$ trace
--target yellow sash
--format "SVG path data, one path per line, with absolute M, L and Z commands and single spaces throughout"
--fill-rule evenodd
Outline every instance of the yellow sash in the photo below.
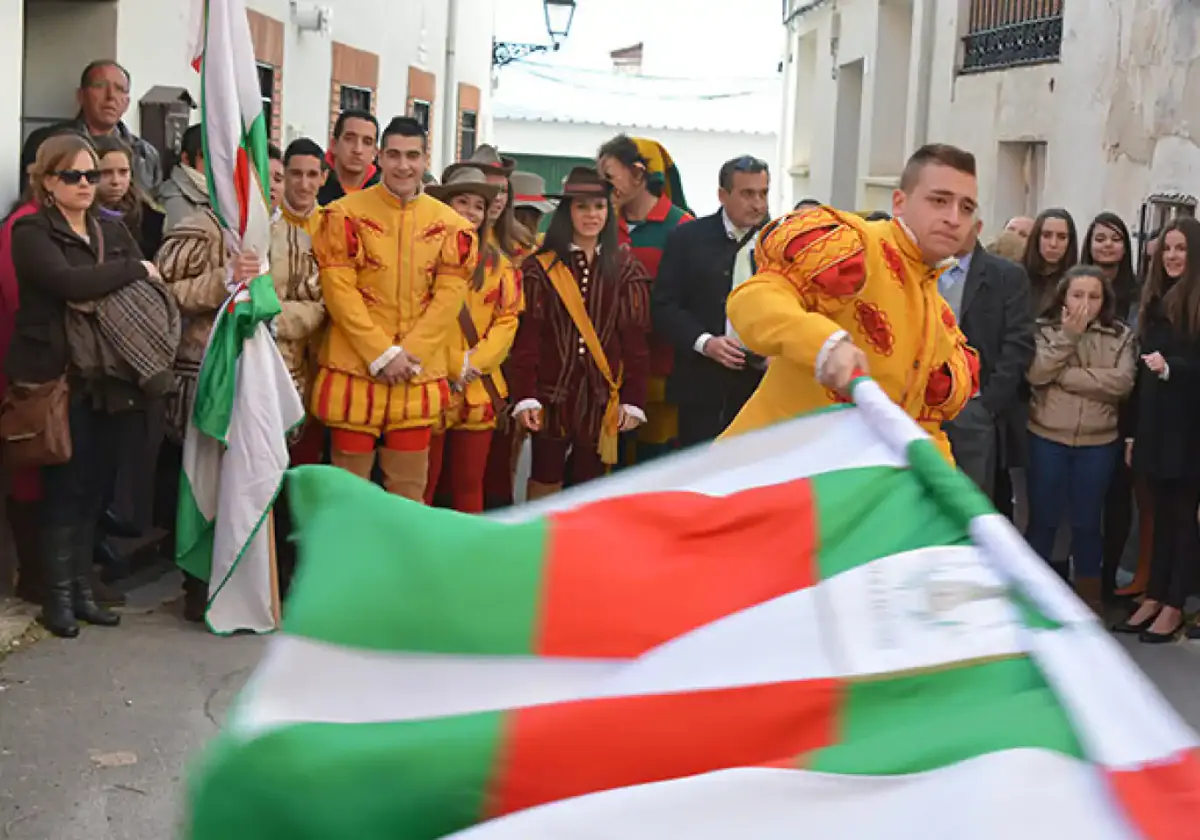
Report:
M 614 379 L 610 366 L 589 316 L 577 282 L 571 270 L 560 260 L 550 253 L 541 255 L 537 258 L 585 343 L 593 360 L 608 384 L 609 394 L 602 423 L 598 447 L 602 462 L 606 464 L 616 464 L 618 457 L 618 439 L 620 423 L 620 403 L 621 373 Z

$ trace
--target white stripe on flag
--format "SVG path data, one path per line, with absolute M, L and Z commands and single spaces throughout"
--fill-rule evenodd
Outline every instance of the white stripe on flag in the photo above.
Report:
M 1021 654 L 1018 614 L 1004 597 L 1001 581 L 985 567 L 971 547 L 936 547 L 886 557 L 844 573 L 814 587 L 799 590 L 726 617 L 673 640 L 635 660 L 587 662 L 577 660 L 369 652 L 288 636 L 277 638 L 248 690 L 237 726 L 258 731 L 301 721 L 353 723 L 413 720 L 564 701 L 722 689 L 801 680 L 877 676 L 905 669 L 922 669 Z
M 1093 766 L 1059 754 L 1041 750 L 1011 750 L 981 756 L 927 773 L 896 776 L 835 775 L 784 769 L 737 769 L 595 793 L 530 809 L 450 835 L 449 840 L 662 840 L 666 838 L 721 840 L 737 837 L 765 840 L 836 837 L 857 840 L 876 838 L 918 838 L 925 840 L 1059 840 L 1082 837 L 1088 840 L 1138 840 L 1138 836 L 1111 803 L 1101 775 Z
M 630 469 L 547 498 L 491 515 L 501 521 L 527 521 L 553 512 L 570 509 L 592 501 L 637 494 L 664 491 L 687 491 L 720 497 L 755 488 L 793 481 L 827 472 L 868 467 L 907 467 L 906 453 L 875 431 L 862 411 L 850 406 L 811 415 L 706 446 L 697 447 L 664 459 Z

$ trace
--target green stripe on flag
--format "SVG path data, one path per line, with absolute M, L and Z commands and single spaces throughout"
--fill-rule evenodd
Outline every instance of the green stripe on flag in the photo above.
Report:
M 180 472 L 180 496 L 176 512 L 175 557 L 177 565 L 187 573 L 203 581 L 208 581 L 211 575 L 214 534 L 214 522 L 205 519 L 195 498 L 186 472 Z
M 296 591 L 312 595 L 290 600 L 286 616 L 286 631 L 316 640 L 371 650 L 398 650 L 485 655 L 533 655 L 542 590 L 547 524 L 542 520 L 512 525 L 404 502 L 339 469 L 303 466 L 290 473 L 294 521 L 304 524 Z M 337 557 L 341 562 L 303 562 L 304 556 Z
M 840 743 L 800 760 L 802 765 L 818 771 L 860 775 L 888 775 L 923 772 L 996 751 L 1015 748 L 1043 748 L 1079 758 L 1084 756 L 1065 712 L 1037 668 L 1028 657 L 957 667 L 896 678 L 887 677 L 849 683 L 840 715 Z
M 301 724 L 272 732 L 246 743 L 224 734 L 205 756 L 189 798 L 192 807 L 191 840 L 288 840 L 295 837 L 352 838 L 356 840 L 433 839 L 467 828 L 485 817 L 489 786 L 498 768 L 506 714 L 483 713 L 411 722 L 352 724 Z
M 912 470 L 889 467 L 868 467 L 818 474 L 811 479 L 818 512 L 819 567 L 820 579 L 824 580 L 882 557 L 928 547 L 970 544 L 964 526 L 930 495 Z

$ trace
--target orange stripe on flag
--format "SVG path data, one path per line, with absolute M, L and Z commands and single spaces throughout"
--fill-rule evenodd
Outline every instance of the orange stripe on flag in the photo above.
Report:
M 1146 840 L 1178 840 L 1196 835 L 1192 832 L 1200 832 L 1195 816 L 1200 813 L 1200 751 L 1191 751 L 1177 755 L 1171 760 L 1145 766 L 1134 771 L 1109 771 L 1109 778 L 1119 801 L 1133 824 Z
M 722 499 L 689 493 L 658 493 L 612 499 L 551 515 L 539 639 L 535 643 L 535 653 L 545 656 L 633 658 L 680 635 L 725 616 L 816 583 L 816 513 L 810 481 L 803 481 L 752 489 Z
M 489 797 L 489 818 L 550 802 L 599 791 L 666 780 L 735 767 L 796 765 L 793 756 L 831 745 L 836 732 L 835 718 L 841 699 L 839 684 L 832 680 L 814 680 L 665 695 L 633 696 L 530 707 L 517 712 L 511 721 Z

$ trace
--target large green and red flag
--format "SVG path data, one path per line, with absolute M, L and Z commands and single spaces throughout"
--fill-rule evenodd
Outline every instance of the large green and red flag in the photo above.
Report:
M 192 780 L 190 836 L 193 840 L 561 840 L 872 838 L 1163 840 L 1192 836 L 1200 822 L 1198 740 L 1098 623 L 969 482 L 944 461 L 929 438 L 868 379 L 854 384 L 855 403 L 664 459 L 493 518 L 471 517 L 406 502 L 332 468 L 306 467 L 294 474 L 295 521 L 302 523 L 300 568 L 284 626 Z
M 269 514 L 288 466 L 287 433 L 304 419 L 302 403 L 267 325 L 282 310 L 269 271 L 270 214 L 266 189 L 268 178 L 267 131 L 262 108 L 245 0 L 194 0 L 192 63 L 201 75 L 201 124 L 210 205 L 221 226 L 231 255 L 251 251 L 261 258 L 262 274 L 245 285 L 230 284 L 230 297 L 217 317 L 201 368 L 185 440 L 177 528 L 176 559 L 181 568 L 208 583 L 207 623 L 215 633 L 274 630 Z

